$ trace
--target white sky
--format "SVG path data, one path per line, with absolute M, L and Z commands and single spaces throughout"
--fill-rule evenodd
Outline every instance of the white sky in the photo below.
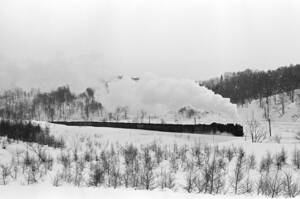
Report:
M 11 86 L 31 86 L 52 87 L 63 84 L 70 83 L 76 86 L 88 84 L 91 79 L 113 75 L 124 74 L 139 76 L 142 72 L 150 72 L 163 76 L 179 77 L 197 79 L 206 79 L 220 75 L 225 72 L 243 70 L 247 68 L 260 69 L 269 69 L 284 65 L 300 63 L 300 0 L 167 0 L 0 0 L 0 87 Z

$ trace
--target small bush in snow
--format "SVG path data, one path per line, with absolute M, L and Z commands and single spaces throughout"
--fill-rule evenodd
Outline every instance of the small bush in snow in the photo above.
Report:
M 225 163 L 223 158 L 220 158 L 216 156 L 216 154 L 215 153 L 211 159 L 207 159 L 207 161 L 205 165 L 201 171 L 202 171 L 202 180 L 197 180 L 197 189 L 205 193 L 216 194 L 220 193 L 223 189 L 225 184 L 225 180 L 224 177 L 226 169 L 226 163 Z
M 185 178 L 186 182 L 186 186 L 184 187 L 187 192 L 191 193 L 193 191 L 194 187 L 194 183 L 196 179 L 195 173 L 194 166 L 193 162 L 188 162 L 187 165 L 187 170 Z
M 257 192 L 258 196 L 260 194 L 269 196 L 273 198 L 274 197 L 278 197 L 283 190 L 283 182 L 280 171 L 276 169 L 275 173 L 264 173 L 266 174 L 261 173 L 261 176 L 257 185 Z
M 11 174 L 11 167 L 7 165 L 0 165 L 0 169 L 2 181 L 2 184 L 5 185 L 8 183 L 8 179 Z
M 285 163 L 286 165 L 287 155 L 286 151 L 282 148 L 281 152 L 275 154 L 275 164 L 278 170 L 280 170 Z
M 266 171 L 268 174 L 270 170 L 273 163 L 273 159 L 270 153 L 268 151 L 266 155 L 266 156 L 262 158 L 261 162 L 260 163 L 260 171 L 263 172 L 261 171 Z
M 273 197 L 271 198 L 279 196 L 283 189 L 283 183 L 281 175 L 281 173 L 277 170 L 275 174 L 269 174 L 265 180 L 266 180 L 266 182 L 267 190 L 266 195 Z
M 250 169 L 255 169 L 256 167 L 256 159 L 254 154 L 252 154 L 248 156 L 246 161 L 247 167 L 248 172 Z
M 248 175 L 245 179 L 241 184 L 240 189 L 239 187 L 239 191 L 241 194 L 252 193 L 254 189 L 254 187 L 253 180 L 250 178 L 249 173 Z
M 298 183 L 294 180 L 293 175 L 291 172 L 285 172 L 283 179 L 283 191 L 285 196 L 290 197 L 295 197 L 300 194 L 300 188 Z
M 167 169 L 165 168 L 161 168 L 159 175 L 159 180 L 158 184 L 161 189 L 168 188 L 168 189 L 172 189 L 175 185 L 175 179 L 174 175 L 171 171 L 167 171 Z
M 83 160 L 82 159 L 78 161 L 75 164 L 74 179 L 74 185 L 80 187 L 83 182 L 83 171 L 85 167 L 85 164 Z
M 59 172 L 57 172 L 54 176 L 52 180 L 52 185 L 56 187 L 60 186 L 63 180 L 63 174 L 62 174 Z
M 227 158 L 229 162 L 233 159 L 234 155 L 234 150 L 230 147 L 228 147 L 226 151 L 226 158 Z
M 154 171 L 153 173 L 154 162 L 151 157 L 150 151 L 149 147 L 146 147 L 142 149 L 142 159 L 141 176 L 141 185 L 147 190 L 151 189 L 153 188 L 154 180 Z
M 274 142 L 279 144 L 280 142 L 281 144 L 282 137 L 278 135 L 276 135 L 272 138 Z
M 103 167 L 102 166 L 98 161 L 96 164 L 91 164 L 90 170 L 90 174 L 89 185 L 92 186 L 98 186 L 104 184 L 105 180 L 105 172 Z
M 300 169 L 300 150 L 296 148 L 295 148 L 293 152 L 292 158 L 292 162 L 294 166 L 298 169 Z

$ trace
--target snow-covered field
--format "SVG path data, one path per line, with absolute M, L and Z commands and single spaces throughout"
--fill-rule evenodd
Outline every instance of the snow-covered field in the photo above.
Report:
M 174 192 L 169 190 L 159 191 L 150 191 L 140 190 L 128 189 L 94 188 L 58 187 L 40 186 L 32 186 L 28 187 L 20 186 L 0 186 L 1 199 L 2 198 L 8 199 L 12 198 L 33 199 L 92 199 L 100 199 L 98 198 L 113 199 L 119 198 L 126 199 L 185 199 L 241 199 L 239 198 L 247 199 L 256 198 L 258 199 L 266 197 L 258 196 L 253 197 L 249 196 L 218 195 L 187 193 L 182 193 Z
M 239 137 L 234 137 L 230 135 L 206 135 L 183 133 L 178 133 L 143 130 L 127 129 L 108 128 L 102 127 L 78 127 L 61 125 L 51 124 L 47 123 L 46 125 L 50 127 L 52 133 L 57 137 L 62 137 L 68 142 L 83 136 L 86 137 L 92 137 L 96 140 L 106 143 L 110 143 L 129 144 L 131 143 L 136 144 L 150 144 L 154 142 L 157 142 L 161 144 L 172 144 L 185 145 L 183 144 L 191 145 L 197 143 L 217 143 L 229 141 L 238 141 L 244 139 Z
M 32 167 L 25 168 L 25 173 L 21 162 L 16 168 L 11 164 L 11 172 L 7 179 L 7 186 L 0 186 L 1 198 L 16 198 L 23 194 L 26 198 L 30 192 L 33 198 L 92 198 L 103 196 L 107 198 L 211 198 L 224 198 L 224 195 L 199 194 L 195 186 L 189 194 L 186 188 L 187 176 L 190 168 L 189 164 L 196 156 L 192 155 L 193 150 L 198 146 L 204 147 L 211 146 L 213 151 L 215 146 L 219 147 L 220 151 L 230 149 L 235 150 L 236 157 L 239 146 L 243 148 L 248 158 L 253 154 L 256 160 L 256 169 L 250 171 L 245 177 L 251 175 L 253 179 L 258 179 L 259 173 L 260 161 L 266 156 L 268 152 L 274 157 L 279 154 L 283 148 L 287 155 L 286 166 L 286 171 L 295 171 L 293 178 L 299 181 L 298 170 L 294 170 L 292 163 L 292 155 L 296 148 L 300 149 L 299 141 L 295 140 L 295 134 L 298 130 L 299 124 L 294 122 L 288 123 L 282 123 L 278 122 L 273 125 L 273 132 L 282 136 L 280 144 L 271 139 L 267 139 L 262 143 L 252 143 L 249 138 L 228 136 L 224 135 L 204 135 L 182 134 L 125 129 L 90 127 L 74 127 L 38 122 L 43 126 L 49 126 L 51 134 L 59 139 L 63 139 L 66 145 L 65 149 L 54 149 L 50 147 L 41 147 L 41 151 L 51 156 L 53 164 L 51 169 L 43 171 L 45 166 L 40 166 L 33 182 L 29 175 Z M 118 165 L 120 162 L 120 176 L 124 169 L 122 151 L 127 146 L 132 145 L 136 146 L 140 150 L 146 146 L 154 147 L 158 146 L 162 151 L 162 156 L 167 155 L 166 159 L 163 158 L 159 164 L 155 164 L 153 171 L 154 178 L 152 191 L 142 190 L 138 189 L 145 189 L 140 187 L 132 188 L 125 188 L 123 184 L 117 185 L 116 190 L 109 187 L 113 186 L 106 184 L 97 188 L 89 186 L 89 181 L 91 168 L 96 159 L 100 157 L 101 151 L 110 152 L 113 145 L 116 154 L 118 154 Z M 38 155 L 39 148 L 37 144 L 30 145 L 22 142 L 10 141 L 1 137 L 0 146 L 0 155 L 1 165 L 8 165 L 12 162 L 22 161 L 28 151 L 32 158 L 38 160 Z M 159 176 L 162 169 L 170 170 L 172 166 L 172 155 L 175 145 L 182 153 L 184 150 L 184 155 L 179 157 L 175 162 L 179 164 L 178 169 L 172 173 L 174 180 L 174 187 L 170 189 L 167 188 L 161 189 Z M 225 181 L 223 190 L 220 194 L 226 193 L 226 198 L 241 198 L 233 193 L 230 179 L 232 178 L 235 162 L 226 160 L 227 167 L 223 172 Z M 72 174 L 69 180 L 63 180 L 65 171 L 64 163 L 61 158 L 70 156 L 69 170 Z M 75 175 L 80 164 L 80 160 L 78 160 L 78 165 L 73 158 L 75 151 L 79 159 L 91 159 L 83 163 L 83 168 L 79 169 L 81 173 L 79 176 Z M 257 197 L 256 193 L 256 187 L 254 192 L 242 197 Z M 156 161 L 156 154 L 154 148 L 151 154 L 154 161 Z M 200 170 L 196 169 L 192 171 L 197 175 Z M 56 181 L 57 178 L 62 178 L 60 182 Z M 142 156 L 139 163 L 142 164 L 143 158 Z M 77 177 L 79 178 L 81 182 L 76 182 Z M 26 173 L 26 169 L 29 169 L 29 173 Z M 16 178 L 12 177 L 17 174 Z
M 79 127 L 51 124 L 47 124 L 50 128 L 52 133 L 59 138 L 62 137 L 66 140 L 67 144 L 71 145 L 78 139 L 86 137 L 92 138 L 92 141 L 104 143 L 108 147 L 112 144 L 117 144 L 124 145 L 128 144 L 141 145 L 148 145 L 154 143 L 158 143 L 161 145 L 166 145 L 171 146 L 175 144 L 182 146 L 186 145 L 190 147 L 199 144 L 217 145 L 223 147 L 242 147 L 249 154 L 255 154 L 259 159 L 268 152 L 273 153 L 279 152 L 283 147 L 290 155 L 295 148 L 300 148 L 300 141 L 295 139 L 296 133 L 300 131 L 300 123 L 296 122 L 274 122 L 272 125 L 273 130 L 272 131 L 274 136 L 276 135 L 281 136 L 281 141 L 278 143 L 268 137 L 263 143 L 252 143 L 249 137 L 236 137 L 229 135 L 206 135 L 182 133 L 172 133 L 153 131 L 142 130 L 122 129 L 98 127 Z M 267 130 L 267 122 L 261 124 Z

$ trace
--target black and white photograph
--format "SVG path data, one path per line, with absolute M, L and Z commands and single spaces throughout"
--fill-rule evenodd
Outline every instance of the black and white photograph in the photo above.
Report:
M 7 199 L 201 199 L 300 198 L 300 0 L 0 0 L 0 199 Z

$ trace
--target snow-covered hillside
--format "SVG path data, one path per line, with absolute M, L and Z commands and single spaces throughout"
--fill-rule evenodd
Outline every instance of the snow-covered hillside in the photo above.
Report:
M 239 123 L 243 125 L 246 131 L 247 126 L 247 122 L 253 119 L 257 120 L 263 127 L 265 131 L 269 132 L 269 126 L 266 118 L 269 117 L 271 121 L 271 128 L 273 137 L 277 136 L 281 138 L 281 142 L 286 143 L 295 143 L 299 142 L 295 140 L 295 136 L 300 132 L 300 90 L 295 90 L 295 97 L 293 103 L 287 94 L 285 93 L 280 94 L 269 97 L 269 106 L 266 102 L 267 98 L 263 98 L 260 102 L 260 100 L 255 100 L 250 103 L 238 107 Z
M 285 93 L 280 94 L 269 97 L 269 107 L 270 117 L 272 121 L 277 122 L 300 122 L 300 89 L 296 90 L 295 89 L 295 93 L 294 102 L 292 102 L 288 95 Z M 260 100 L 254 100 L 249 103 L 246 104 L 238 107 L 238 112 L 241 119 L 242 120 L 248 120 L 252 118 L 252 116 L 259 120 L 265 120 L 265 111 L 267 111 L 268 104 L 266 102 L 267 98 L 263 98 L 260 104 Z

